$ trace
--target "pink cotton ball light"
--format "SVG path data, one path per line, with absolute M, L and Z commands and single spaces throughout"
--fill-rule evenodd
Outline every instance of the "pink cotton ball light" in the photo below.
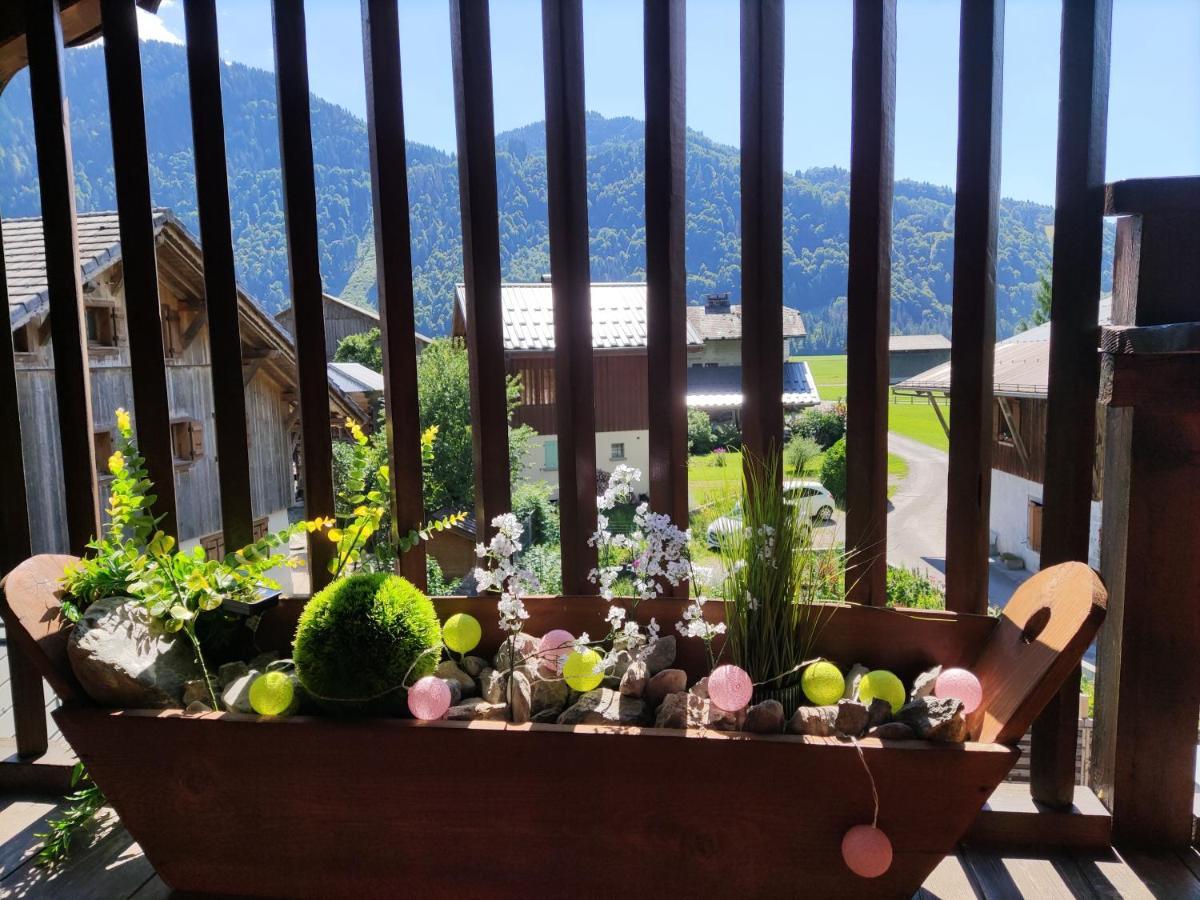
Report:
M 538 655 L 540 666 L 545 672 L 561 676 L 565 659 L 573 649 L 574 636 L 569 632 L 562 629 L 553 629 L 545 634 L 541 640 L 538 650 Z
M 843 858 L 850 871 L 863 878 L 875 878 L 881 876 L 890 868 L 893 857 L 893 850 L 890 840 L 884 832 L 872 825 L 856 825 L 848 830 L 844 836 L 841 847 Z
M 969 671 L 961 668 L 950 668 L 943 671 L 935 681 L 934 692 L 936 697 L 944 699 L 958 699 L 964 704 L 964 714 L 970 714 L 980 706 L 983 696 L 982 687 L 977 677 Z
M 447 713 L 451 700 L 451 692 L 444 680 L 435 676 L 424 676 L 409 688 L 407 698 L 408 709 L 415 718 L 428 721 L 441 719 Z
M 749 704 L 752 696 L 753 685 L 749 675 L 740 667 L 728 664 L 717 667 L 710 675 L 708 681 L 708 692 L 711 702 L 719 708 L 727 712 L 738 712 Z

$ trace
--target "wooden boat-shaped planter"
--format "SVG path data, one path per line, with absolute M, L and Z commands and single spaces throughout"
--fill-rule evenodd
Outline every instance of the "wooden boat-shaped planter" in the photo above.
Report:
M 663 896 L 910 897 L 962 837 L 1019 755 L 1014 746 L 1084 653 L 1103 618 L 1106 594 L 1096 574 L 1079 563 L 1044 570 L 1021 586 L 1001 617 L 838 606 L 820 636 L 818 652 L 845 666 L 858 662 L 893 670 L 906 681 L 932 665 L 962 665 L 975 671 L 984 686 L 984 704 L 970 719 L 972 741 L 959 745 L 865 739 L 858 742 L 879 792 L 880 822 L 896 853 L 888 873 L 868 881 L 849 872 L 839 848 L 848 828 L 872 821 L 872 792 L 855 745 L 830 738 L 634 728 L 296 717 L 273 720 L 239 714 L 100 709 L 86 700 L 66 660 L 67 628 L 58 613 L 58 579 L 68 556 L 28 560 L 7 578 L 3 612 L 10 640 L 32 656 L 65 703 L 54 715 L 63 733 L 164 881 L 177 891 L 264 896 Z M 603 612 L 596 598 L 533 598 L 527 631 L 594 629 Z M 486 626 L 480 655 L 491 655 L 500 641 L 493 602 L 485 598 L 436 599 L 441 617 L 468 610 Z M 302 600 L 286 601 L 264 616 L 258 643 L 287 652 Z M 684 603 L 661 599 L 640 604 L 637 618 L 673 624 Z M 695 679 L 706 672 L 700 642 L 680 640 L 677 664 Z

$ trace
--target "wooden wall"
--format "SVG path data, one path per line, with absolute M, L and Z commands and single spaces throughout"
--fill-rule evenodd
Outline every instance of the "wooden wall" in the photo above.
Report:
M 333 360 L 338 344 L 347 336 L 364 333 L 380 326 L 378 316 L 370 311 L 358 309 L 348 304 L 340 302 L 332 302 L 326 298 L 324 309 L 326 356 L 327 360 Z M 293 311 L 290 307 L 277 315 L 276 319 L 290 334 L 294 335 L 294 316 Z
M 1044 480 L 1045 464 L 1046 413 L 1047 403 L 1044 398 L 1004 398 L 1017 421 L 1018 430 L 1027 454 L 1027 461 L 1023 459 L 1015 444 L 999 439 L 1002 418 L 998 401 L 993 401 L 993 435 L 992 468 L 1042 484 Z
M 593 373 L 595 389 L 595 430 L 599 432 L 649 429 L 646 352 L 627 353 L 610 353 L 596 352 L 593 356 Z M 514 415 L 514 425 L 530 425 L 540 434 L 557 434 L 555 411 L 556 389 L 553 357 L 550 353 L 524 356 L 510 356 L 506 367 L 510 375 L 520 375 L 522 382 L 522 401 Z

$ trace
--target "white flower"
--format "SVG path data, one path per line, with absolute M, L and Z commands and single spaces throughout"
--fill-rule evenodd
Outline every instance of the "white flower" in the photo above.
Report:
M 620 630 L 627 614 L 625 609 L 616 605 L 612 605 L 609 609 L 606 618 L 613 630 Z

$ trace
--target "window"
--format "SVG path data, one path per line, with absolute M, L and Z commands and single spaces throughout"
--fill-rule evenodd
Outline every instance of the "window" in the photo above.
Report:
M 1016 446 L 1016 437 L 1020 430 L 1020 404 L 999 396 L 996 402 L 994 422 L 995 426 L 994 432 L 998 443 L 1005 446 Z
M 1027 540 L 1029 548 L 1035 552 L 1041 553 L 1042 539 L 1042 515 L 1043 505 L 1041 501 L 1030 497 L 1028 505 Z
M 36 346 L 32 333 L 32 326 L 27 324 L 18 328 L 12 332 L 13 347 L 14 353 L 32 353 Z
M 90 347 L 113 348 L 117 346 L 116 310 L 113 306 L 90 305 L 85 308 L 85 316 L 88 342 Z
M 625 447 L 624 443 L 611 443 L 611 460 L 625 460 Z
M 114 448 L 112 433 L 110 430 L 102 430 L 94 433 L 93 437 L 96 469 L 98 474 L 101 478 L 109 478 L 108 461 L 113 454 Z
M 174 460 L 176 464 L 189 464 L 203 456 L 203 429 L 199 422 L 192 420 L 183 420 L 171 423 L 171 435 Z
M 547 470 L 556 470 L 558 467 L 558 449 L 556 440 L 549 440 L 543 445 L 544 457 L 543 468 Z

